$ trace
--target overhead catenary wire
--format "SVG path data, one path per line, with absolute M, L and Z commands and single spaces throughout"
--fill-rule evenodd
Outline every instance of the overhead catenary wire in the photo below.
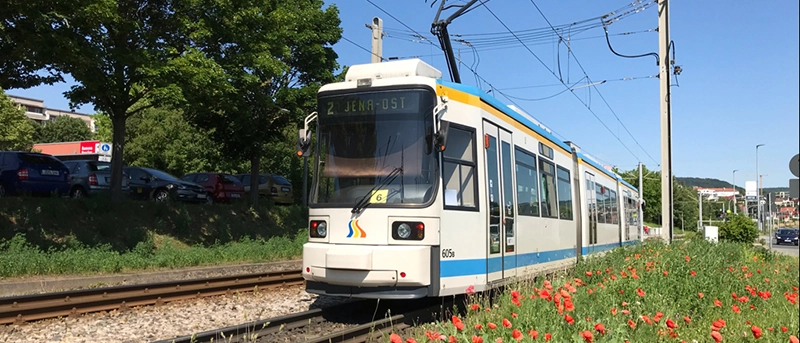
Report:
M 346 37 L 342 36 L 341 38 L 350 43 L 373 55 L 381 59 L 381 61 L 385 61 L 388 60 L 384 58 L 384 57 L 377 54 L 376 54 L 370 50 L 349 39 Z
M 580 62 L 572 49 L 570 49 L 569 52 L 574 58 L 576 62 L 586 78 L 595 90 L 610 111 L 617 120 L 618 122 L 630 136 L 641 150 L 654 162 L 658 163 L 642 146 L 629 130 L 626 125 L 622 122 L 617 114 L 605 98 L 597 87 L 592 82 L 587 73 Z M 552 25 L 549 20 L 543 12 L 537 5 L 534 0 L 530 0 L 530 1 L 540 14 L 550 26 L 553 32 L 559 36 L 562 40 L 563 38 Z
M 588 104 L 581 99 L 565 82 L 561 81 L 563 86 L 569 89 L 570 91 L 587 109 L 608 131 L 612 136 L 616 138 L 621 145 L 633 156 L 638 160 L 642 161 L 608 126 L 591 108 Z M 541 64 L 555 77 L 559 79 L 553 70 L 548 67 L 546 63 L 526 44 L 518 38 L 519 41 L 534 58 Z M 484 6 L 494 18 L 512 34 L 516 36 L 513 30 L 512 30 L 492 11 L 488 5 L 484 5 Z

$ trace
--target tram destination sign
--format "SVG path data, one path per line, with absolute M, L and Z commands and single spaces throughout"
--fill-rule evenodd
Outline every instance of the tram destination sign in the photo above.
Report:
M 320 113 L 330 116 L 351 115 L 375 115 L 413 113 L 419 113 L 422 109 L 422 99 L 427 98 L 423 96 L 428 91 L 420 90 L 405 90 L 400 91 L 362 92 L 342 95 L 326 96 L 321 97 L 319 101 L 320 107 Z

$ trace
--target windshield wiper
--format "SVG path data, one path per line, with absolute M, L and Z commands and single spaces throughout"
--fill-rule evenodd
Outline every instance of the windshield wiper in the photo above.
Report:
M 369 201 L 374 191 L 385 186 L 389 184 L 399 175 L 404 171 L 401 167 L 395 167 L 385 179 L 381 182 L 377 184 L 362 197 L 354 206 L 351 211 L 351 213 L 359 213 L 371 204 Z

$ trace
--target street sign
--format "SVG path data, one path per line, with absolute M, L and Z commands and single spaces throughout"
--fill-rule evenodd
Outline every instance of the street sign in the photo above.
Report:
M 789 180 L 790 190 L 790 197 L 793 198 L 800 198 L 800 179 L 791 179 Z
M 795 156 L 791 158 L 789 164 L 789 168 L 792 174 L 796 177 L 800 177 L 800 154 L 796 154 Z
M 746 181 L 745 184 L 746 196 L 746 200 L 751 201 L 753 201 L 757 199 L 757 185 L 756 181 Z

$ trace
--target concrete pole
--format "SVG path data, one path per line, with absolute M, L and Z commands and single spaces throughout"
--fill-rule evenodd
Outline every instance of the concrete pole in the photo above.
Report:
M 772 209 L 772 205 L 774 201 L 772 199 L 772 193 L 769 193 L 768 199 L 769 199 L 768 211 L 770 220 L 769 221 L 769 228 L 768 232 L 769 246 L 771 250 L 772 248 L 772 236 L 773 222 Z
M 372 30 L 372 54 L 371 63 L 380 63 L 382 60 L 382 39 L 384 35 L 383 28 L 383 21 L 378 17 L 374 17 L 371 25 L 365 25 Z
M 761 202 L 760 195 L 761 197 L 760 191 L 761 187 L 760 180 L 760 176 L 758 172 L 758 148 L 765 144 L 757 144 L 756 147 L 756 166 L 757 188 L 757 195 L 756 199 L 757 213 L 757 219 L 758 227 L 759 231 L 763 232 L 762 222 L 761 215 L 761 205 L 760 200 Z
M 736 190 L 735 179 L 735 173 L 739 170 L 734 170 L 733 173 L 733 178 L 734 200 L 734 214 L 737 214 L 737 207 L 738 209 L 737 199 L 738 191 Z
M 639 175 L 638 184 L 639 196 L 637 209 L 638 221 L 638 226 L 639 236 L 640 242 L 643 241 L 644 230 L 643 229 L 643 213 L 642 209 L 643 195 L 643 164 L 639 161 Z
M 702 194 L 698 193 L 699 203 L 699 228 L 697 229 L 702 230 L 703 228 L 703 215 L 702 198 Z
M 669 46 L 670 42 L 669 31 L 669 17 L 668 0 L 658 0 L 658 10 L 659 20 L 658 24 L 659 44 L 659 57 L 660 103 L 661 151 L 661 164 L 662 170 L 661 174 L 662 206 L 662 226 L 668 233 L 668 242 L 671 243 L 673 236 L 673 189 L 672 180 L 673 176 L 672 165 L 672 139 L 671 134 L 672 128 L 670 94 L 670 72 L 671 66 L 669 54 Z

